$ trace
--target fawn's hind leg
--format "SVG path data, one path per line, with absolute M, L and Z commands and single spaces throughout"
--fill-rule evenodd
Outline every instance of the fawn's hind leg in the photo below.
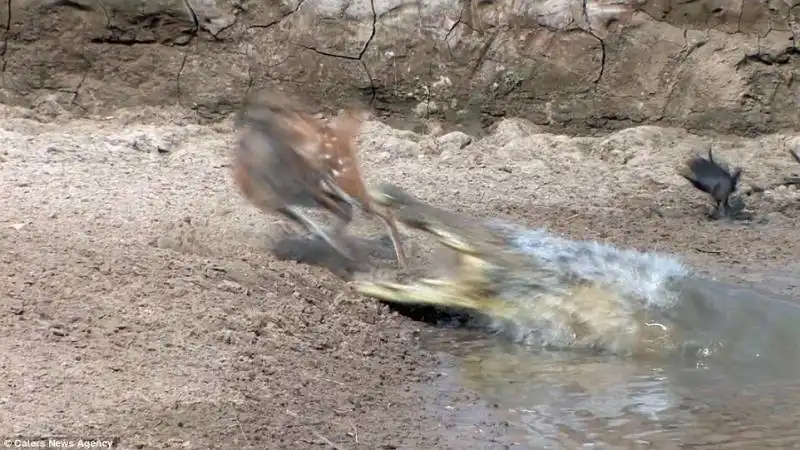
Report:
M 381 213 L 377 214 L 384 223 L 388 231 L 389 236 L 394 248 L 397 259 L 399 264 L 402 268 L 406 268 L 407 262 L 400 238 L 399 231 L 394 220 L 393 221 L 389 212 L 385 214 Z
M 349 194 L 337 184 L 336 180 L 329 177 L 325 177 L 320 184 L 328 199 L 332 197 L 340 199 L 351 206 L 360 205 L 360 201 Z
M 343 245 L 341 240 L 338 235 L 335 237 L 321 227 L 315 222 L 302 213 L 298 208 L 290 206 L 285 206 L 279 209 L 279 212 L 283 214 L 292 220 L 300 224 L 317 236 L 322 238 L 327 243 L 338 252 L 349 259 L 353 259 L 352 252 Z
M 331 231 L 339 242 L 346 242 L 347 236 L 347 229 L 352 222 L 355 206 L 346 200 L 329 197 L 325 200 L 329 201 L 332 206 L 331 211 L 335 213 L 336 221 Z M 358 254 L 359 259 L 364 255 Z M 350 254 L 356 256 L 352 252 Z
M 345 199 L 340 199 L 329 196 L 325 198 L 325 203 L 329 205 L 329 210 L 333 212 L 337 220 L 335 225 L 333 227 L 333 232 L 339 236 L 342 236 L 350 223 L 353 219 L 354 211 L 354 206 Z

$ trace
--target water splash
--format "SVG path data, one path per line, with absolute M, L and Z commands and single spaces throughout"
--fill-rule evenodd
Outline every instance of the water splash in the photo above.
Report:
M 609 244 L 587 240 L 569 240 L 540 229 L 527 229 L 493 220 L 490 225 L 501 230 L 512 238 L 512 244 L 521 252 L 529 255 L 560 272 L 572 274 L 582 279 L 603 283 L 614 287 L 624 296 L 641 300 L 647 308 L 667 308 L 674 305 L 679 297 L 679 292 L 675 290 L 675 281 L 684 279 L 690 275 L 689 268 L 673 256 L 652 252 L 643 252 L 619 248 Z
M 751 287 L 730 285 L 696 275 L 688 265 L 669 255 L 625 249 L 594 241 L 569 240 L 542 230 L 527 229 L 493 220 L 489 225 L 505 234 L 518 251 L 531 257 L 534 263 L 567 280 L 579 280 L 602 286 L 600 290 L 556 295 L 559 289 L 553 289 L 549 295 L 536 295 L 531 288 L 528 295 L 517 295 L 525 289 L 508 290 L 500 294 L 515 311 L 515 319 L 489 317 L 487 326 L 517 341 L 538 347 L 599 350 L 625 356 L 679 357 L 700 365 L 716 360 L 746 364 L 770 365 L 775 369 L 800 370 L 800 305 L 788 299 L 762 293 Z M 531 286 L 543 286 L 542 280 L 531 280 Z M 509 284 L 524 284 L 525 280 L 505 281 Z

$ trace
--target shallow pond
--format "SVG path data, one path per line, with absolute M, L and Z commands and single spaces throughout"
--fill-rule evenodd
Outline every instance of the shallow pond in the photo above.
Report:
M 546 449 L 597 448 L 619 449 L 640 448 L 719 448 L 723 449 L 800 448 L 800 375 L 800 333 L 800 302 L 757 288 L 707 280 L 701 288 L 715 294 L 714 309 L 707 317 L 687 311 L 681 320 L 704 323 L 703 338 L 716 342 L 719 352 L 648 361 L 556 351 L 538 351 L 477 330 L 436 328 L 422 333 L 423 347 L 442 356 L 436 407 L 450 425 L 444 429 L 443 444 L 446 448 L 515 448 Z M 459 402 L 457 392 L 464 388 L 479 394 L 481 402 Z M 480 443 L 463 441 L 466 436 L 483 436 Z

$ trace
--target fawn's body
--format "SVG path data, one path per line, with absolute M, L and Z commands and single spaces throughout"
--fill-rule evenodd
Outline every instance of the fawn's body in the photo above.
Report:
M 352 220 L 355 207 L 379 216 L 385 223 L 391 237 L 399 263 L 405 266 L 405 258 L 394 219 L 376 210 L 368 197 L 356 153 L 355 140 L 362 120 L 354 114 L 347 112 L 340 114 L 331 125 L 324 125 L 302 110 L 298 103 L 278 93 L 266 92 L 248 100 L 241 112 L 238 122 L 241 132 L 238 144 L 234 153 L 233 178 L 244 197 L 264 212 L 278 212 L 323 239 L 341 254 L 352 259 L 353 254 L 343 240 L 345 229 Z M 329 210 L 338 220 L 331 234 L 301 212 L 300 207 L 314 207 Z

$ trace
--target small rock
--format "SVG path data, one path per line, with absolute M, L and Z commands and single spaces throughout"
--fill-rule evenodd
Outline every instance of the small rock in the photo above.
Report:
M 9 305 L 9 311 L 14 315 L 22 315 L 24 312 L 24 307 L 22 303 L 20 302 L 21 303 L 16 303 Z
M 426 133 L 431 136 L 438 137 L 444 134 L 444 130 L 442 124 L 437 120 L 428 120 L 425 125 Z
M 218 285 L 218 289 L 236 294 L 246 294 L 247 290 L 245 287 L 240 284 L 233 281 L 228 280 L 224 280 Z
M 424 118 L 434 114 L 439 111 L 439 107 L 435 102 L 431 101 L 423 101 L 416 105 L 414 112 L 415 116 L 420 118 Z
M 437 138 L 436 137 L 436 142 L 441 151 L 445 151 L 449 150 L 454 152 L 463 149 L 472 143 L 472 137 L 460 131 L 453 131 Z
M 493 132 L 501 142 L 507 142 L 516 139 L 527 137 L 541 132 L 541 127 L 527 120 L 519 118 L 507 118 L 498 122 L 494 127 Z
M 135 150 L 147 153 L 158 154 L 170 153 L 172 146 L 160 139 L 155 138 L 146 134 L 139 134 L 133 138 L 133 140 L 130 145 Z
M 233 330 L 227 329 L 223 329 L 225 330 L 221 330 L 218 334 L 220 341 L 226 344 L 232 344 L 234 341 L 234 334 Z
M 420 146 L 426 153 L 439 155 L 443 159 L 447 159 L 453 156 L 453 154 L 463 149 L 472 142 L 472 137 L 463 133 L 458 131 L 454 131 L 443 135 L 429 138 Z

